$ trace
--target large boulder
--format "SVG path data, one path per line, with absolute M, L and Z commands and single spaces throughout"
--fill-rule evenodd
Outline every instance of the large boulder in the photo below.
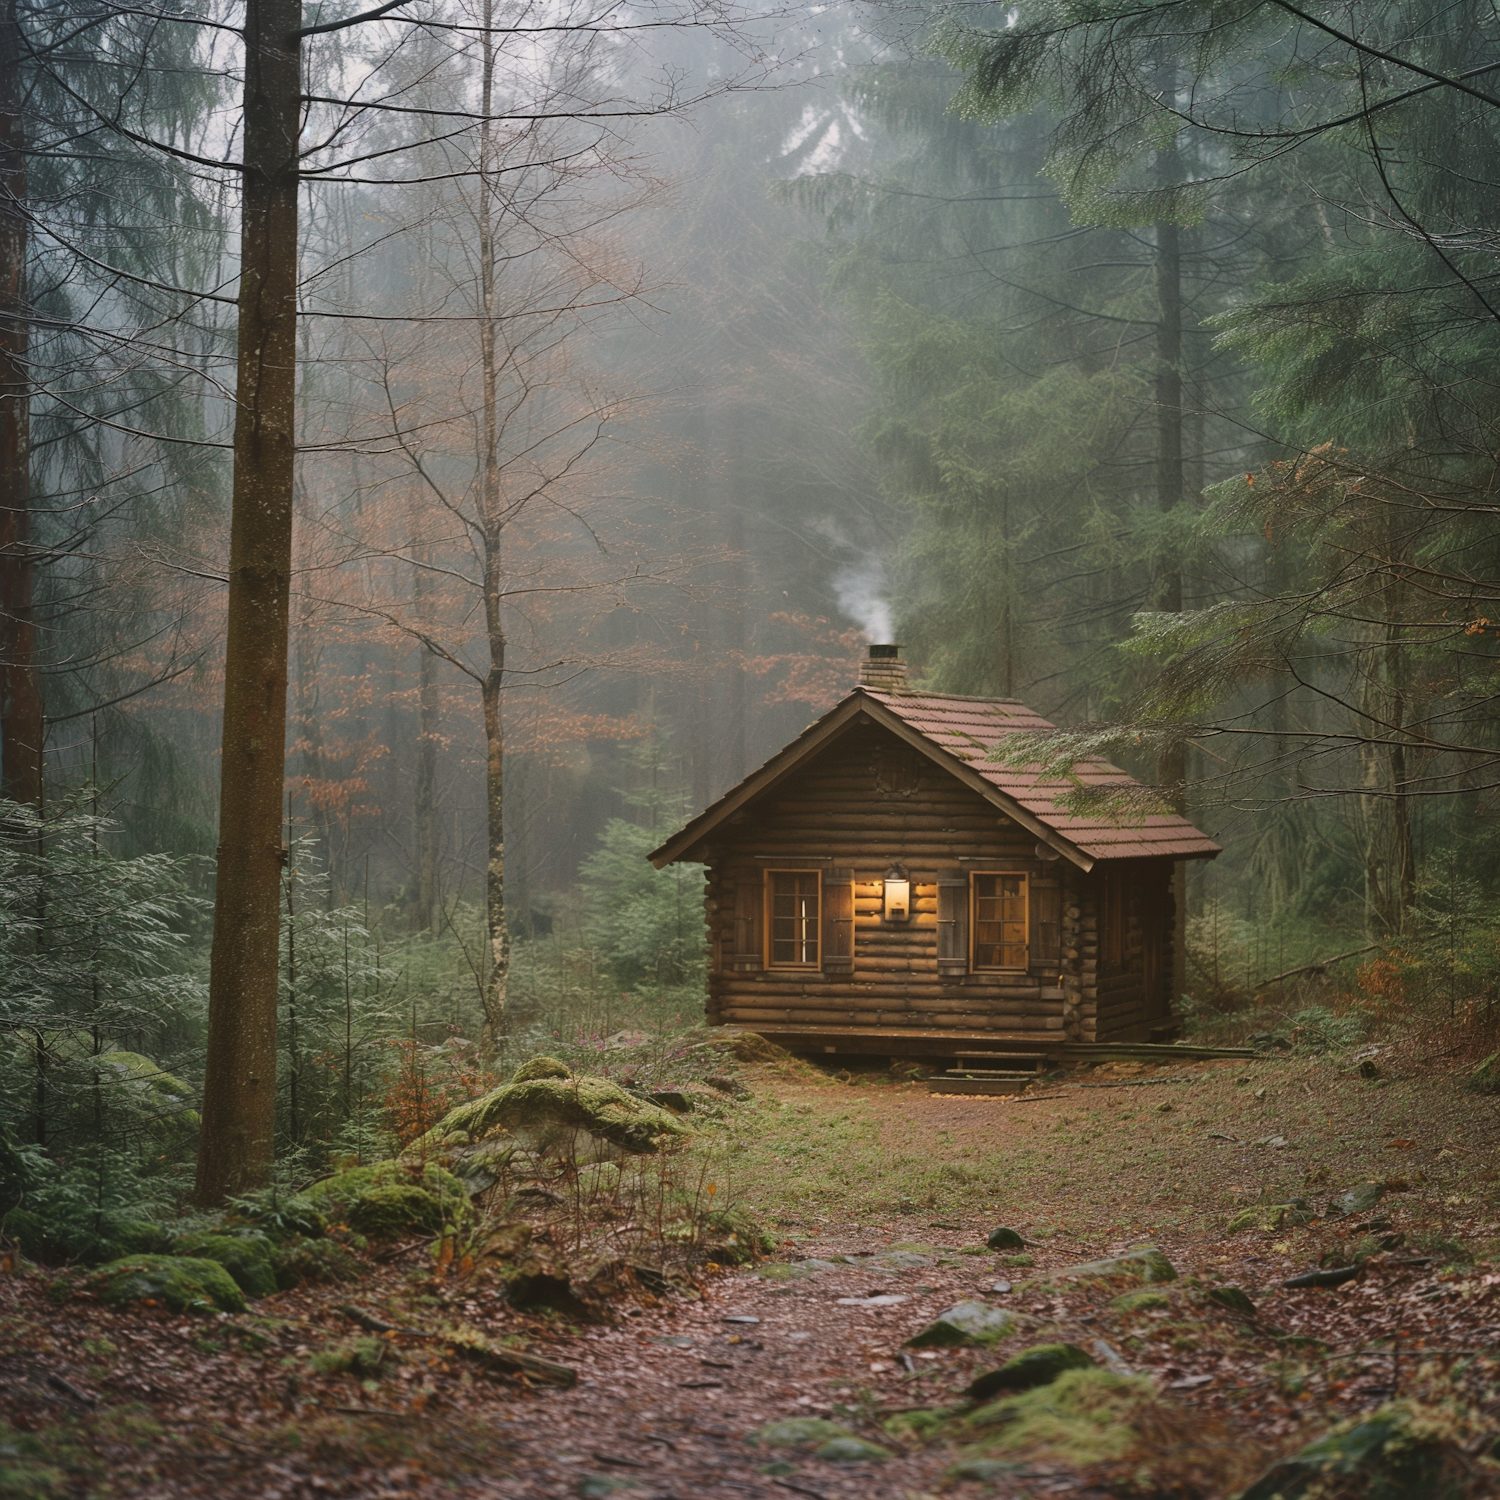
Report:
M 351 1168 L 308 1186 L 302 1194 L 320 1213 L 373 1240 L 388 1240 L 410 1232 L 438 1233 L 445 1225 L 461 1226 L 472 1218 L 472 1208 L 465 1188 L 453 1174 L 431 1162 L 417 1168 L 395 1160 Z
M 140 1255 L 121 1258 L 103 1265 L 90 1275 L 84 1286 L 108 1306 L 117 1308 L 140 1302 L 157 1302 L 174 1311 L 244 1313 L 247 1305 L 239 1287 L 225 1269 L 214 1260 L 182 1256 Z
M 213 1232 L 205 1232 L 182 1237 L 173 1244 L 175 1255 L 214 1261 L 228 1272 L 245 1295 L 252 1300 L 270 1295 L 278 1289 L 274 1245 L 266 1236 L 253 1232 L 241 1234 Z
M 522 1077 L 529 1065 L 518 1071 L 517 1079 L 453 1110 L 405 1151 L 404 1160 L 426 1160 L 442 1152 L 466 1148 L 502 1133 L 539 1156 L 586 1162 L 654 1152 L 686 1135 L 686 1128 L 670 1111 L 633 1094 L 611 1080 L 581 1075 Z M 555 1063 L 551 1058 L 533 1061 Z
M 1139 1246 L 1123 1252 L 1119 1255 L 1070 1267 L 1055 1273 L 1059 1276 L 1110 1281 L 1121 1280 L 1149 1284 L 1169 1282 L 1177 1279 L 1177 1272 L 1163 1252 L 1155 1246 Z
M 963 1301 L 945 1311 L 929 1325 L 906 1341 L 906 1346 L 914 1348 L 974 1346 L 979 1347 L 992 1345 L 1016 1330 L 1019 1322 L 1013 1313 L 978 1301 Z

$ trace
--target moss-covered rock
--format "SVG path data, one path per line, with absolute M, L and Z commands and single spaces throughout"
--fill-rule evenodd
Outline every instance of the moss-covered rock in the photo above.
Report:
M 173 1244 L 173 1253 L 180 1256 L 210 1260 L 224 1267 L 247 1297 L 253 1300 L 270 1295 L 278 1289 L 274 1260 L 275 1247 L 266 1236 L 253 1232 L 243 1234 L 206 1232 L 184 1236 Z
M 1149 1378 L 1120 1376 L 1101 1369 L 1067 1370 L 1055 1380 L 998 1401 L 971 1414 L 963 1425 L 982 1442 L 966 1456 L 971 1461 L 993 1453 L 1026 1453 L 1076 1467 L 1097 1463 L 1119 1463 L 1141 1444 L 1134 1420 L 1143 1407 L 1155 1405 L 1155 1391 Z
M 1171 1304 L 1171 1298 L 1167 1293 L 1151 1288 L 1143 1288 L 1120 1294 L 1110 1301 L 1111 1308 L 1122 1313 L 1131 1314 L 1144 1311 L 1169 1308 Z
M 796 1417 L 777 1420 L 763 1425 L 748 1440 L 764 1447 L 813 1447 L 836 1439 L 854 1437 L 849 1428 L 824 1419 L 812 1417 Z
M 1001 1225 L 992 1231 L 986 1240 L 987 1248 L 994 1251 L 1022 1251 L 1025 1247 L 1025 1241 L 1018 1231 Z
M 1055 1273 L 1061 1277 L 1104 1280 L 1126 1280 L 1148 1284 L 1160 1284 L 1177 1279 L 1177 1272 L 1163 1252 L 1155 1246 L 1139 1246 L 1123 1252 L 1119 1255 L 1070 1267 Z
M 1076 1344 L 1055 1343 L 1032 1347 L 1020 1353 L 998 1368 L 982 1373 L 973 1380 L 965 1393 L 973 1400 L 985 1401 L 1003 1392 L 1019 1392 L 1050 1384 L 1068 1371 L 1095 1368 L 1096 1361 Z
M 376 1337 L 357 1337 L 316 1352 L 309 1361 L 314 1370 L 322 1374 L 349 1374 L 366 1379 L 376 1379 L 388 1365 L 394 1361 L 394 1352 L 387 1340 Z
M 175 1311 L 204 1311 L 244 1312 L 247 1305 L 239 1287 L 223 1266 L 212 1260 L 181 1256 L 139 1255 L 121 1258 L 101 1266 L 88 1277 L 84 1287 L 98 1296 L 106 1305 L 117 1308 L 144 1301 L 155 1301 Z
M 741 1063 L 752 1064 L 790 1061 L 793 1055 L 757 1033 L 745 1031 L 723 1031 L 712 1036 L 699 1046 L 720 1052 Z
M 1467 1081 L 1467 1086 L 1471 1091 L 1484 1094 L 1500 1094 L 1500 1052 L 1496 1052 L 1487 1057 L 1474 1068 Z
M 995 1344 L 1016 1330 L 1019 1322 L 1013 1313 L 978 1301 L 963 1301 L 943 1312 L 933 1322 L 906 1341 L 906 1346 L 913 1348 L 953 1347 L 981 1347 Z
M 846 1435 L 829 1439 L 814 1449 L 813 1456 L 823 1461 L 838 1463 L 883 1462 L 892 1456 L 889 1449 L 853 1435 Z
M 1249 1317 L 1254 1316 L 1256 1312 L 1255 1303 L 1243 1289 L 1236 1286 L 1218 1286 L 1210 1289 L 1207 1294 L 1208 1298 L 1236 1314 Z
M 686 1136 L 687 1128 L 669 1111 L 634 1095 L 609 1079 L 583 1076 L 521 1078 L 453 1110 L 406 1151 L 405 1160 L 424 1160 L 454 1147 L 471 1145 L 502 1132 L 537 1154 L 584 1162 L 630 1154 L 650 1154 Z
M 178 1138 L 190 1135 L 199 1128 L 200 1118 L 193 1106 L 193 1094 L 187 1085 L 160 1067 L 156 1061 L 142 1054 L 119 1050 L 100 1054 L 93 1063 L 113 1075 L 116 1087 L 125 1091 L 154 1121 L 153 1128 L 159 1136 Z
M 1397 1400 L 1372 1413 L 1346 1421 L 1290 1458 L 1278 1463 L 1242 1493 L 1238 1500 L 1297 1500 L 1311 1495 L 1368 1496 L 1372 1500 L 1456 1500 L 1462 1495 L 1477 1493 L 1466 1482 L 1473 1463 L 1463 1454 L 1459 1439 L 1469 1434 L 1456 1431 L 1451 1416 Z
M 518 1083 L 547 1078 L 569 1079 L 574 1076 L 573 1071 L 562 1061 L 553 1057 L 542 1055 L 536 1057 L 521 1065 L 512 1076 L 511 1083 Z
M 454 1175 L 431 1161 L 418 1168 L 395 1160 L 349 1169 L 308 1186 L 304 1195 L 319 1212 L 374 1240 L 387 1240 L 411 1232 L 437 1233 L 446 1225 L 461 1226 L 471 1221 L 473 1212 L 466 1190 Z
M 330 1238 L 298 1238 L 277 1247 L 272 1261 L 277 1286 L 284 1291 L 306 1284 L 340 1284 L 358 1280 L 364 1271 L 359 1259 L 345 1246 Z

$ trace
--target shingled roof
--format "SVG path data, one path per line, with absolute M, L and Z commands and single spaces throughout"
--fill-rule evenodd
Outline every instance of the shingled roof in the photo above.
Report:
M 1057 727 L 1019 701 L 948 696 L 916 691 L 888 691 L 860 686 L 764 765 L 696 817 L 650 857 L 658 867 L 692 856 L 692 850 L 735 812 L 773 788 L 861 716 L 880 723 L 990 801 L 1084 870 L 1101 861 L 1150 857 L 1181 859 L 1213 858 L 1221 848 L 1180 815 L 1079 815 L 1060 806 L 1062 797 L 1077 786 L 1139 786 L 1127 773 L 1099 759 L 1077 762 L 1072 781 L 990 761 L 987 755 L 1011 733 L 1053 729 Z

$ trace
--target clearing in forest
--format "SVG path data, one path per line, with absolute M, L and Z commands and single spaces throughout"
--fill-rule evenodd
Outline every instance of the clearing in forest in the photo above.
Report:
M 1012 1100 L 942 1097 L 915 1083 L 830 1078 L 793 1063 L 744 1068 L 683 1150 L 660 1160 L 659 1206 L 691 1200 L 716 1225 L 725 1258 L 760 1224 L 757 1260 L 653 1274 L 643 1225 L 604 1204 L 533 1182 L 508 1198 L 511 1270 L 429 1235 L 349 1248 L 359 1279 L 278 1291 L 239 1313 L 176 1313 L 162 1305 L 105 1306 L 82 1274 L 61 1277 L 21 1263 L 0 1280 L 2 1304 L 0 1495 L 650 1497 L 1021 1495 L 1297 1496 L 1323 1470 L 1360 1496 L 1377 1473 L 1436 1495 L 1494 1493 L 1495 1379 L 1500 1358 L 1500 1225 L 1494 1167 L 1500 1100 L 1466 1087 L 1473 1060 L 1413 1047 L 1398 1053 L 1093 1069 Z M 590 1283 L 546 1283 L 580 1232 L 636 1247 Z M 564 1175 L 597 1188 L 614 1170 L 585 1166 Z M 1272 1468 L 1332 1433 L 1311 1462 Z

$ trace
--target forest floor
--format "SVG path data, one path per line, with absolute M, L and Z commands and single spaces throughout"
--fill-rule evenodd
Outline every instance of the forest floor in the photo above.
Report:
M 800 1068 L 753 1070 L 754 1093 L 704 1151 L 703 1172 L 760 1215 L 782 1244 L 774 1261 L 706 1274 L 695 1292 L 620 1303 L 612 1320 L 589 1327 L 519 1314 L 492 1298 L 389 1261 L 356 1288 L 306 1288 L 261 1300 L 247 1316 L 186 1317 L 57 1297 L 39 1270 L 0 1280 L 0 1496 L 434 1497 L 856 1497 L 920 1500 L 929 1495 L 1227 1496 L 1340 1419 L 1403 1396 L 1434 1404 L 1464 1396 L 1471 1416 L 1493 1398 L 1500 1347 L 1500 1099 L 1463 1090 L 1468 1058 L 1435 1041 L 1382 1051 L 1373 1082 L 1346 1055 L 1098 1071 L 1019 1100 L 930 1096 L 923 1085 L 831 1080 Z M 1057 1431 L 966 1429 L 962 1391 L 974 1374 L 1028 1345 L 1062 1340 L 1137 1374 L 1129 1439 Z M 362 1373 L 319 1374 L 314 1357 L 359 1332 L 337 1308 L 351 1302 L 393 1323 L 465 1322 L 579 1371 L 573 1390 L 534 1389 L 484 1373 L 436 1342 L 409 1341 Z M 1014 1310 L 1021 1327 L 997 1349 L 904 1349 L 905 1340 L 964 1298 Z M 1147 1241 L 1164 1249 L 1181 1278 L 1121 1308 L 1121 1286 L 1057 1275 L 1067 1267 Z M 838 1463 L 755 1438 L 768 1422 L 822 1417 L 889 1451 L 886 1460 Z M 1319 1208 L 1344 1187 L 1374 1180 L 1387 1190 L 1372 1211 L 1297 1225 L 1263 1209 L 1299 1197 Z M 1334 1290 L 1285 1290 L 1284 1279 L 1368 1251 L 1360 1277 Z M 1029 1241 L 1019 1260 L 981 1249 L 998 1224 Z M 1246 1317 L 1209 1297 L 1215 1286 L 1239 1286 L 1257 1305 Z M 1235 1213 L 1260 1205 L 1256 1225 L 1226 1234 Z

